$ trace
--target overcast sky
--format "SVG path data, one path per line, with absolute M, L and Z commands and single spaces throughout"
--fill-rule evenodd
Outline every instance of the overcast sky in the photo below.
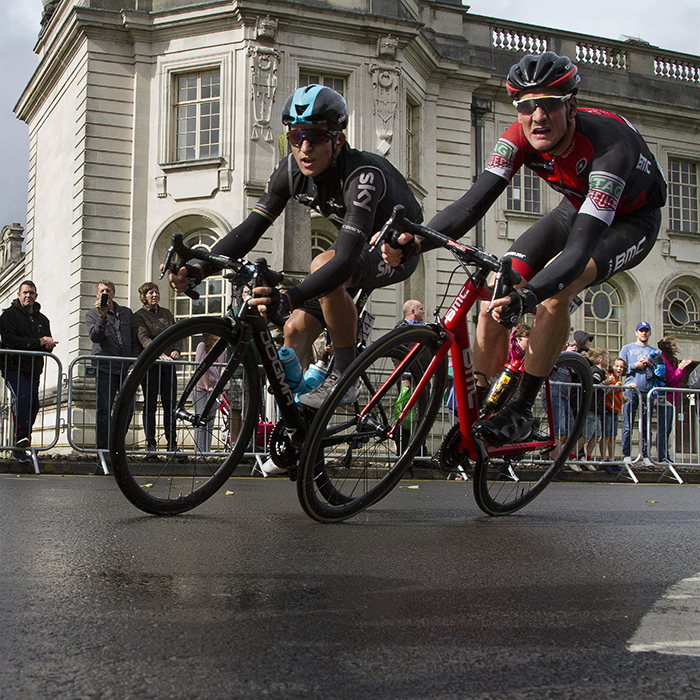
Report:
M 538 0 L 534 3 L 521 0 L 475 0 L 465 3 L 472 13 L 619 40 L 622 35 L 640 38 L 663 48 L 700 56 L 700 0 L 586 0 L 576 3 L 559 0 Z M 27 176 L 28 164 L 28 127 L 14 116 L 13 109 L 38 63 L 37 57 L 33 52 L 40 24 L 43 0 L 0 0 L 0 67 L 3 89 L 0 93 L 0 226 L 15 222 L 26 225 Z

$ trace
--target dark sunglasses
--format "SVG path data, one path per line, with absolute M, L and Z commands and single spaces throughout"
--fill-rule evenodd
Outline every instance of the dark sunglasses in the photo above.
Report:
M 573 96 L 570 94 L 562 96 L 526 97 L 520 100 L 513 101 L 514 106 L 519 114 L 528 115 L 532 115 L 539 106 L 546 115 L 563 107 L 566 102 Z
M 301 129 L 289 131 L 287 134 L 288 140 L 293 147 L 298 148 L 302 146 L 303 141 L 307 141 L 310 146 L 314 147 L 327 142 L 338 135 L 339 131 L 334 131 L 310 128 L 312 129 Z

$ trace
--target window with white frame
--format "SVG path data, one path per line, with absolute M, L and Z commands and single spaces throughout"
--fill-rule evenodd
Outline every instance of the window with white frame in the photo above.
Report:
M 584 330 L 594 336 L 593 346 L 605 348 L 612 353 L 616 353 L 622 348 L 622 300 L 618 289 L 606 281 L 604 283 L 590 287 L 584 291 Z
M 513 177 L 507 188 L 507 201 L 506 206 L 507 210 L 538 214 L 541 213 L 541 200 L 540 179 L 530 168 L 522 167 Z
M 407 96 L 406 105 L 406 175 L 407 179 L 419 182 L 419 147 L 418 149 L 420 110 L 420 105 L 411 98 Z
M 680 332 L 689 332 L 696 333 L 698 329 L 698 303 L 691 292 L 679 286 L 672 286 L 665 292 L 663 303 L 663 329 L 664 335 Z
M 304 71 L 300 71 L 299 78 L 299 87 L 304 87 L 313 84 L 319 84 L 331 88 L 345 97 L 346 88 L 345 87 L 345 78 L 334 75 L 321 72 Z
M 698 163 L 677 159 L 669 158 L 668 177 L 668 197 L 669 227 L 672 231 L 692 233 L 698 233 L 698 205 L 699 201 L 698 178 Z
M 180 162 L 219 157 L 220 153 L 220 98 L 221 74 L 218 69 L 175 75 L 174 105 L 175 115 L 175 161 Z
M 193 316 L 204 315 L 223 316 L 226 306 L 224 278 L 220 275 L 213 275 L 203 280 L 195 289 L 200 294 L 199 299 L 195 300 L 183 295 L 173 296 L 171 310 L 176 322 Z M 216 236 L 211 230 L 203 229 L 191 233 L 184 237 L 184 244 L 190 247 L 200 247 L 210 250 L 218 240 Z M 194 354 L 196 350 L 196 346 L 188 348 L 183 348 L 181 354 L 185 360 L 194 359 Z

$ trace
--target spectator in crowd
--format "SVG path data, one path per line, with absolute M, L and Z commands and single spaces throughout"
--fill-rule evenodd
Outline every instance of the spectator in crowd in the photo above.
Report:
M 413 324 L 422 323 L 424 320 L 424 308 L 422 303 L 417 300 L 409 300 L 404 303 L 403 312 L 404 320 L 409 324 Z
M 507 360 L 508 364 L 516 361 L 523 362 L 528 345 L 531 327 L 527 324 L 523 322 L 516 325 L 511 332 L 510 337 L 509 350 Z
M 89 337 L 92 342 L 92 355 L 116 358 L 136 358 L 141 350 L 137 335 L 133 312 L 127 307 L 120 305 L 115 301 L 115 285 L 111 280 L 105 279 L 98 282 L 96 286 L 96 300 L 93 308 L 86 313 L 86 323 Z M 110 421 L 112 406 L 116 395 L 128 372 L 132 361 L 109 360 L 93 361 L 96 371 L 97 399 L 96 404 L 96 449 L 107 450 L 109 445 Z
M 549 376 L 550 386 L 550 394 L 552 406 L 552 416 L 555 447 L 549 456 L 553 459 L 557 457 L 568 436 L 573 419 L 572 411 L 570 402 L 572 389 L 570 372 L 566 367 L 555 366 Z M 573 462 L 568 465 L 574 471 L 581 471 L 580 467 Z M 543 407 L 546 411 L 546 397 L 543 392 L 542 399 Z M 572 346 L 567 342 L 563 349 L 570 350 Z
M 605 448 L 603 455 L 605 462 L 615 462 L 615 443 L 618 432 L 619 418 L 625 398 L 623 389 L 613 387 L 622 387 L 628 368 L 626 361 L 619 357 L 614 360 L 611 369 L 607 372 L 606 384 L 613 388 L 607 391 L 605 397 L 605 408 L 603 424 L 604 430 Z M 608 465 L 605 470 L 610 471 L 612 465 Z
M 32 459 L 25 450 L 31 446 L 31 432 L 39 410 L 39 393 L 40 379 L 44 366 L 44 356 L 6 354 L 2 365 L 3 375 L 14 396 L 13 405 L 16 423 L 16 436 L 14 457 L 21 462 L 27 462 Z M 17 298 L 0 316 L 2 347 L 6 349 L 43 352 L 52 352 L 59 342 L 52 338 L 49 320 L 40 310 L 40 304 L 36 301 L 38 296 L 36 285 L 30 280 L 25 280 L 20 285 Z
M 196 412 L 199 416 L 203 411 L 207 402 L 220 377 L 220 368 L 213 364 L 209 369 L 198 381 L 193 391 L 193 402 Z M 197 452 L 207 453 L 211 450 L 212 438 L 212 430 L 216 413 L 216 406 L 213 406 L 205 422 L 195 429 L 194 439 Z M 211 334 L 205 334 L 204 339 L 196 347 L 196 362 L 201 362 L 217 341 L 219 337 Z M 224 350 L 218 359 L 216 363 L 226 363 L 226 354 Z M 231 438 L 234 443 L 238 433 L 238 429 L 235 435 Z M 229 411 L 229 422 L 232 417 Z
M 574 334 L 574 351 L 586 357 L 588 356 L 588 351 L 591 347 L 594 336 L 584 331 L 576 331 Z
M 161 362 L 150 369 L 143 383 L 144 401 L 143 421 L 147 444 L 147 450 L 153 451 L 157 450 L 156 429 L 156 410 L 158 395 L 160 395 L 163 412 L 164 427 L 168 452 L 177 450 L 174 410 L 176 399 L 177 380 L 176 367 L 170 363 L 180 357 L 181 343 L 177 342 L 160 355 Z M 160 297 L 159 286 L 153 282 L 146 282 L 139 287 L 140 299 L 143 305 L 134 315 L 139 343 L 145 348 L 163 331 L 174 324 L 174 318 L 169 310 L 159 305 Z
M 657 445 L 658 459 L 660 463 L 671 463 L 668 450 L 668 438 L 674 423 L 674 416 L 678 399 L 678 394 L 674 392 L 668 393 L 660 391 L 657 395 L 658 407 L 657 430 Z M 678 351 L 676 340 L 670 336 L 665 336 L 657 342 L 665 365 L 665 386 L 669 388 L 679 388 L 684 380 L 688 365 L 692 362 L 692 358 L 678 359 Z
M 642 423 L 641 438 L 643 461 L 643 467 L 650 468 L 652 464 L 648 457 L 649 436 L 648 432 L 647 399 L 648 392 L 654 387 L 654 366 L 649 356 L 658 350 L 649 344 L 651 329 L 649 322 L 642 321 L 637 325 L 635 333 L 637 338 L 635 342 L 626 345 L 621 349 L 619 357 L 628 364 L 628 370 L 625 382 L 626 392 L 626 401 L 623 408 L 623 418 L 622 447 L 624 462 L 628 465 L 632 463 L 631 452 L 631 440 L 636 414 L 641 404 Z
M 607 368 L 609 364 L 609 355 L 606 349 L 600 348 L 591 348 L 588 352 L 588 360 L 592 365 L 591 369 L 593 378 L 594 393 L 583 434 L 586 441 L 586 457 L 588 470 L 596 471 L 595 465 L 591 463 L 595 458 L 595 451 L 596 437 L 600 438 L 599 455 L 602 460 L 604 439 L 603 420 L 605 397 L 605 390 L 601 387 L 607 383 Z

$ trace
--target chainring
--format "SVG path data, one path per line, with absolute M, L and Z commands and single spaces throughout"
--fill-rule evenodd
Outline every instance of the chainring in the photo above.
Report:
M 461 433 L 459 423 L 456 423 L 448 432 L 431 460 L 433 465 L 443 471 L 450 473 L 458 471 L 462 468 L 469 466 L 468 457 L 459 450 L 461 443 Z
M 293 467 L 297 464 L 299 457 L 299 451 L 294 445 L 286 431 L 286 427 L 284 422 L 281 418 L 276 424 L 271 432 L 269 444 L 269 451 L 270 457 L 275 465 L 280 468 L 289 469 Z

